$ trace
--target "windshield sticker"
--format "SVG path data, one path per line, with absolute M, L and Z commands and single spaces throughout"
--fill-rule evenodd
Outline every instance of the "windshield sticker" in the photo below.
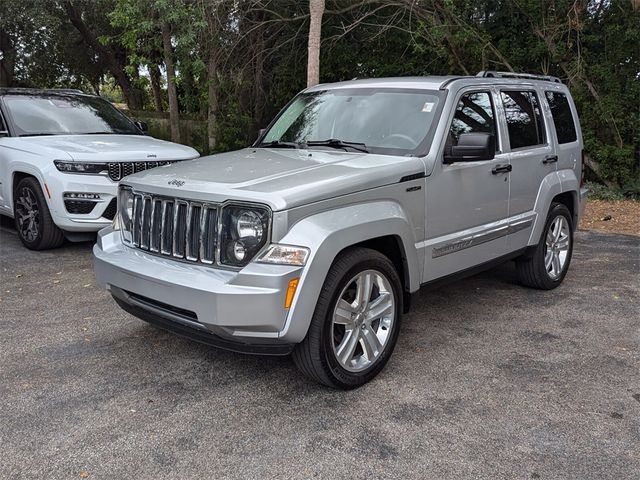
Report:
M 422 110 L 422 112 L 426 112 L 428 113 L 432 111 L 434 104 L 435 103 L 430 102 L 426 102 L 423 107 Z

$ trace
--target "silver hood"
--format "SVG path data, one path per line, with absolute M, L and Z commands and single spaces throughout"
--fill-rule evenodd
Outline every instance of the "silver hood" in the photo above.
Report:
M 247 148 L 237 151 L 214 155 L 134 174 L 125 178 L 122 183 L 130 185 L 138 191 L 211 202 L 222 202 L 226 200 L 240 200 L 258 202 L 269 205 L 274 211 L 283 210 L 337 196 L 398 182 L 403 176 L 426 171 L 422 159 L 416 158 L 321 150 Z

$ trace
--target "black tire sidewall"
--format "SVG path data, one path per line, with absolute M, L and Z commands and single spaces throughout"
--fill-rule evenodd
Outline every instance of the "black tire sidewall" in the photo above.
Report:
M 18 184 L 16 188 L 13 201 L 14 203 L 14 220 L 18 236 L 23 244 L 30 249 L 37 249 L 41 243 L 43 238 L 44 218 L 45 213 L 44 208 L 47 208 L 45 199 L 39 186 L 33 178 L 23 178 Z M 34 241 L 30 241 L 25 238 L 22 233 L 18 223 L 17 206 L 17 199 L 24 188 L 28 188 L 33 193 L 36 200 L 39 216 L 38 235 Z
M 378 374 L 385 366 L 394 349 L 399 334 L 401 323 L 402 299 L 401 283 L 393 264 L 385 257 L 378 253 L 379 257 L 372 255 L 368 258 L 359 260 L 343 272 L 339 282 L 333 286 L 331 301 L 326 304 L 323 312 L 316 312 L 323 316 L 322 331 L 321 330 L 322 359 L 331 377 L 341 388 L 355 388 L 367 382 Z M 333 350 L 332 325 L 333 311 L 341 293 L 351 279 L 364 270 L 375 270 L 384 275 L 389 282 L 393 291 L 395 304 L 395 312 L 393 328 L 390 336 L 381 354 L 371 366 L 361 372 L 350 372 L 340 365 Z

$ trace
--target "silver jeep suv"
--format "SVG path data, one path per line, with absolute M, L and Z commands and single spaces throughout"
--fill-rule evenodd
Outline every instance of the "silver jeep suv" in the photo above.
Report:
M 565 278 L 572 254 L 573 236 L 587 191 L 581 187 L 583 141 L 570 91 L 554 77 L 483 72 L 476 77 L 434 77 L 358 80 L 312 87 L 297 95 L 272 122 L 252 147 L 134 174 L 121 181 L 114 225 L 103 229 L 94 248 L 96 276 L 123 309 L 148 322 L 199 341 L 227 349 L 258 354 L 292 355 L 296 364 L 308 377 L 332 387 L 347 389 L 362 385 L 381 371 L 393 351 L 400 329 L 402 313 L 409 311 L 411 295 L 424 285 L 514 258 L 521 283 L 534 288 L 553 289 Z

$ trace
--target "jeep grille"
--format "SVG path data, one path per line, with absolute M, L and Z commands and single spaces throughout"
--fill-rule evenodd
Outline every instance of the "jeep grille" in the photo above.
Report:
M 132 243 L 134 247 L 149 252 L 180 259 L 207 264 L 213 264 L 216 259 L 217 228 L 219 205 L 162 197 L 146 194 L 134 193 L 134 197 L 132 221 Z

